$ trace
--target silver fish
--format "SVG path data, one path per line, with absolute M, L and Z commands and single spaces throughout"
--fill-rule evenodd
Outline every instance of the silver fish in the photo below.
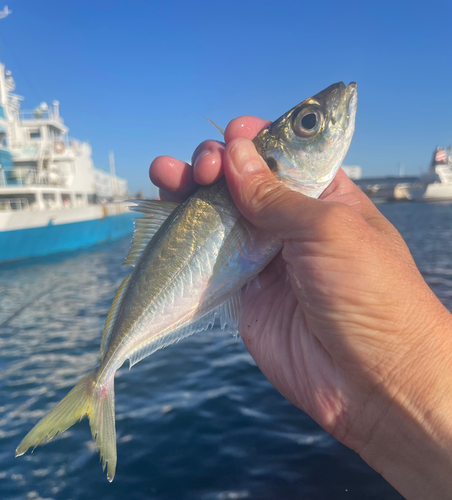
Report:
M 128 358 L 131 366 L 157 350 L 212 326 L 217 316 L 222 327 L 237 331 L 241 312 L 241 288 L 256 277 L 281 249 L 281 241 L 256 228 L 242 217 L 232 200 L 225 181 L 221 180 L 213 185 L 200 188 L 181 205 L 168 202 L 138 201 L 135 210 L 143 212 L 145 217 L 137 219 L 131 249 L 124 263 L 134 266 L 133 272 L 124 280 L 115 297 L 106 322 L 100 348 L 100 364 L 77 384 L 62 401 L 47 414 L 26 436 L 16 450 L 16 456 L 22 455 L 31 447 L 35 447 L 67 429 L 87 415 L 109 481 L 113 480 L 117 463 L 114 399 L 114 374 Z M 293 189 L 313 197 L 318 197 L 333 179 L 345 156 L 353 135 L 357 102 L 357 85 L 337 83 L 299 104 L 258 134 L 254 141 L 255 146 L 278 178 Z

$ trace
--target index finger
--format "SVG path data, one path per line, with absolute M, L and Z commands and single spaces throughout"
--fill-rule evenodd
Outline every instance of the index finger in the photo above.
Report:
M 195 151 L 192 158 L 194 180 L 199 184 L 204 185 L 209 185 L 219 180 L 223 175 L 223 158 L 224 144 L 219 142 L 210 140 L 211 141 L 205 141 L 198 146 Z M 267 126 L 270 122 L 257 117 L 245 115 L 232 120 L 227 126 L 225 132 L 225 141 L 227 142 L 239 137 L 244 138 L 253 139 L 261 130 Z
M 257 134 L 271 123 L 269 120 L 265 120 L 258 117 L 248 115 L 244 115 L 230 121 L 226 128 L 224 136 L 226 144 L 227 143 L 236 138 L 245 138 L 251 140 L 255 138 Z

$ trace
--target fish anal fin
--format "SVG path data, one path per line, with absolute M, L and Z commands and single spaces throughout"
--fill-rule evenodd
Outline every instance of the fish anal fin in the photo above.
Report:
M 235 335 L 239 335 L 239 323 L 241 318 L 242 312 L 241 290 L 238 292 L 218 307 L 215 312 L 219 319 L 222 330 L 229 330 Z
M 220 325 L 222 330 L 229 330 L 236 335 L 239 333 L 239 323 L 242 311 L 241 295 L 241 290 L 219 306 L 193 322 L 188 321 L 186 324 L 176 329 L 170 333 L 146 345 L 133 353 L 129 357 L 130 368 L 137 363 L 146 357 L 163 348 L 199 332 L 205 331 L 214 326 L 216 318 L 219 318 Z

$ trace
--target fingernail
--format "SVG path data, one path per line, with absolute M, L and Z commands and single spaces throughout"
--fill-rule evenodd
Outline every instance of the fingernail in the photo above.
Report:
M 256 150 L 252 142 L 245 139 L 242 139 L 233 146 L 230 152 L 234 167 L 239 174 L 245 175 L 262 171 L 264 167 L 261 160 L 257 154 Z
M 205 150 L 201 150 L 200 153 L 196 154 L 196 158 L 193 164 L 193 167 L 196 167 L 198 163 L 199 163 L 201 159 L 211 154 L 211 151 L 206 149 Z

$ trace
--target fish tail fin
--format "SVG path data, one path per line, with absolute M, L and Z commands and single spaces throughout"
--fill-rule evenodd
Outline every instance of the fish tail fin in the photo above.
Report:
M 107 467 L 107 478 L 111 483 L 114 479 L 117 460 L 116 441 L 115 418 L 114 379 L 114 375 L 108 378 L 102 385 L 96 386 L 95 395 L 93 399 L 93 404 L 88 411 L 88 417 L 93 438 L 99 451 L 102 462 L 103 470 Z
M 44 444 L 60 433 L 65 431 L 88 414 L 92 434 L 100 453 L 104 471 L 107 464 L 107 478 L 111 482 L 114 477 L 117 459 L 114 402 L 114 376 L 99 384 L 97 380 L 97 368 L 81 380 L 67 395 L 63 400 L 59 403 L 41 420 L 35 426 L 25 437 L 16 450 L 15 457 L 23 455 L 31 447 L 36 448 L 39 444 Z

